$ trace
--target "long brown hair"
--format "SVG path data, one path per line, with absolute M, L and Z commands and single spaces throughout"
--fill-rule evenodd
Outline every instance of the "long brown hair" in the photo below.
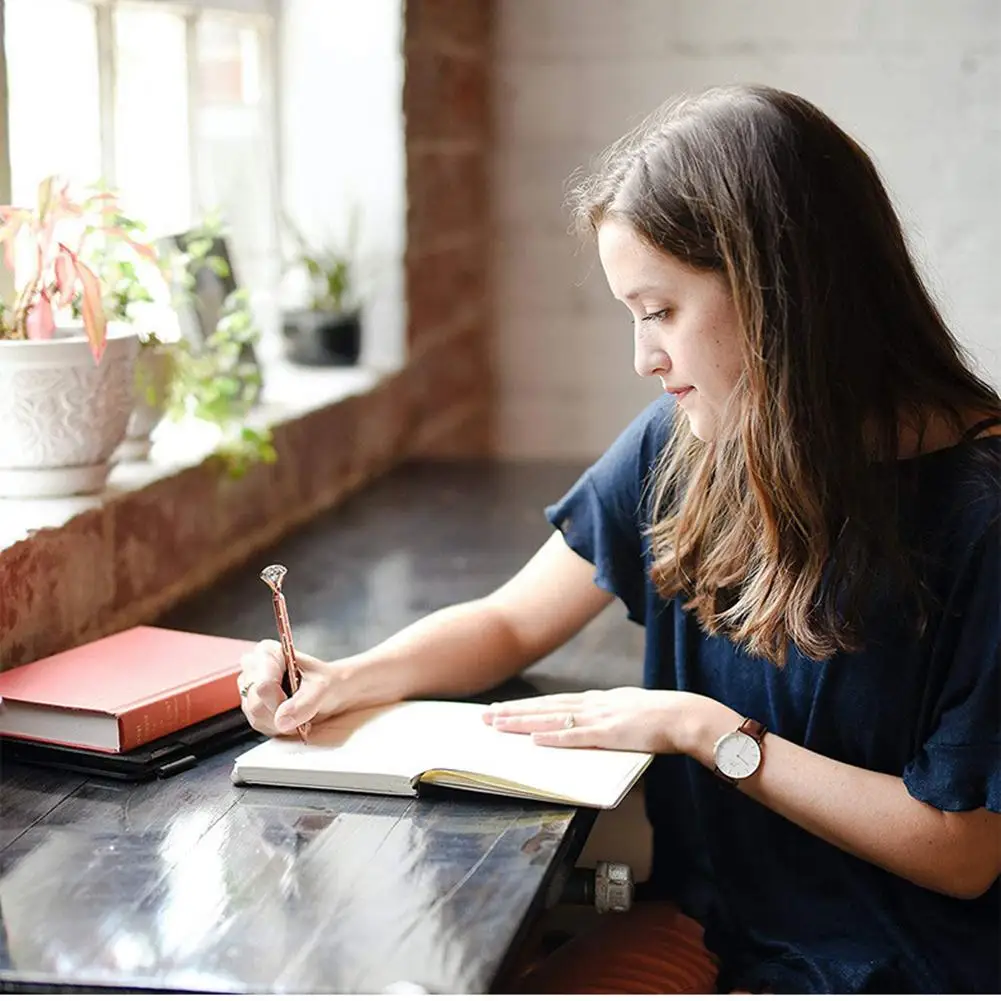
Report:
M 800 97 L 763 86 L 722 87 L 669 103 L 604 153 L 595 174 L 575 187 L 570 199 L 581 229 L 594 231 L 609 215 L 626 221 L 653 246 L 692 266 L 722 274 L 730 286 L 740 325 L 743 371 L 716 440 L 702 443 L 679 417 L 654 477 L 652 526 L 653 578 L 664 597 L 684 596 L 707 632 L 725 634 L 750 652 L 782 665 L 790 641 L 816 660 L 859 645 L 861 611 L 889 573 L 911 586 L 919 583 L 899 534 L 896 465 L 901 420 L 923 433 L 930 413 L 940 414 L 960 433 L 965 410 L 1001 414 L 998 393 L 975 375 L 916 273 L 889 198 L 867 153 L 817 108 Z

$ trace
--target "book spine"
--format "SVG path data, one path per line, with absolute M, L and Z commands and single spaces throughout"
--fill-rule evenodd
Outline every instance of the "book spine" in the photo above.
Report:
M 129 751 L 240 705 L 236 684 L 236 674 L 232 672 L 185 691 L 175 691 L 143 705 L 130 708 L 119 716 L 120 751 Z

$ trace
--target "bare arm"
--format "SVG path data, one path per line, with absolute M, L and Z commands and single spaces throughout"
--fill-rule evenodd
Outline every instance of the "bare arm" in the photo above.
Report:
M 733 795 L 747 794 L 809 832 L 850 853 L 926 888 L 956 897 L 973 898 L 982 895 L 1001 874 L 1001 815 L 982 809 L 959 812 L 942 811 L 911 796 L 901 777 L 845 764 L 770 733 L 764 737 L 762 763 L 757 773 L 740 783 Z M 537 742 L 557 746 L 603 747 L 686 754 L 712 770 L 715 740 L 738 726 L 743 717 L 732 709 L 704 695 L 683 691 L 624 688 L 603 691 L 558 694 L 502 703 L 485 710 L 484 717 L 500 729 L 534 733 Z M 563 720 L 573 712 L 576 726 L 566 730 Z
M 424 695 L 461 696 L 483 691 L 510 678 L 565 643 L 614 599 L 593 582 L 594 567 L 569 548 L 561 534 L 556 531 L 512 579 L 488 596 L 440 610 L 407 627 L 372 649 L 341 663 L 349 670 L 365 677 L 368 690 L 380 696 L 378 701 Z
M 254 683 L 242 705 L 253 726 L 265 733 L 288 732 L 297 724 L 349 709 L 426 695 L 461 696 L 485 690 L 510 678 L 567 641 L 614 599 L 593 582 L 594 567 L 572 551 L 557 531 L 512 579 L 486 597 L 441 609 L 407 627 L 367 651 L 329 664 L 304 654 L 298 654 L 303 683 L 295 696 L 285 702 L 279 688 L 282 669 L 278 645 L 266 640 L 243 660 L 240 684 Z
M 739 787 L 747 794 L 808 831 L 849 852 L 927 888 L 963 899 L 982 895 L 1001 874 L 1001 816 L 984 809 L 962 812 L 942 811 L 912 797 L 901 778 L 860 768 L 831 759 L 772 734 L 765 737 L 762 768 Z M 718 703 L 710 703 L 694 716 L 689 753 L 707 767 L 712 768 L 712 748 L 717 736 L 738 726 L 743 717 Z

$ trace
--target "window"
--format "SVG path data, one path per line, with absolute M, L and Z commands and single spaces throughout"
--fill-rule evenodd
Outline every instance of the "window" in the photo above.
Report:
M 281 252 L 293 249 L 281 236 L 281 218 L 286 215 L 313 245 L 339 245 L 353 215 L 359 220 L 356 274 L 367 312 L 363 363 L 381 369 L 396 368 L 405 358 L 404 252 L 406 203 L 402 100 L 403 0 L 95 0 L 2 0 L 10 143 L 0 142 L 0 202 L 33 203 L 38 180 L 56 172 L 82 185 L 102 179 L 119 190 L 125 207 L 157 236 L 181 232 L 218 210 L 228 230 L 237 278 L 250 290 L 253 311 L 268 340 L 277 345 L 279 307 L 302 305 L 296 274 L 282 275 Z M 0 265 L 0 294 L 6 276 Z
M 102 173 L 101 146 L 100 95 L 96 22 L 92 8 L 76 0 L 5 0 L 5 43 L 8 75 L 11 195 L 14 204 L 33 204 L 38 182 L 49 173 L 61 173 L 94 181 Z M 39 40 L 44 40 L 45 59 L 38 58 Z M 54 117 L 52 108 L 60 109 Z
M 155 0 L 4 0 L 12 200 L 16 204 L 33 204 L 38 181 L 55 172 L 82 186 L 102 180 L 119 189 L 126 211 L 145 222 L 153 238 L 184 231 L 217 211 L 227 228 L 238 279 L 252 290 L 255 311 L 266 330 L 270 325 L 278 283 L 276 145 L 274 141 L 273 19 L 270 0 L 187 0 L 165 3 Z M 39 58 L 39 40 L 43 40 L 44 59 Z
M 113 134 L 113 160 L 109 172 L 122 192 L 125 205 L 155 233 L 166 234 L 181 232 L 192 225 L 196 200 L 192 185 L 187 62 L 187 34 L 184 16 L 147 5 L 121 5 L 113 12 L 115 81 L 113 125 L 107 127 Z
M 275 190 L 276 179 L 272 154 L 274 143 L 270 134 L 268 51 L 263 34 L 250 25 L 232 17 L 204 14 L 198 21 L 194 49 L 197 103 L 192 142 L 196 151 L 194 184 L 204 206 L 218 209 L 227 221 L 241 281 L 253 289 L 275 289 L 280 276 Z M 272 307 L 261 296 L 254 311 L 259 315 Z

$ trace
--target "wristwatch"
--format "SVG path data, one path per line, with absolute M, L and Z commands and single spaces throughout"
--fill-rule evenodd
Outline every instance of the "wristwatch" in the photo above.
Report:
M 713 748 L 714 771 L 716 775 L 733 785 L 751 776 L 759 769 L 762 758 L 761 742 L 768 728 L 747 716 L 736 730 L 726 733 L 717 740 Z

